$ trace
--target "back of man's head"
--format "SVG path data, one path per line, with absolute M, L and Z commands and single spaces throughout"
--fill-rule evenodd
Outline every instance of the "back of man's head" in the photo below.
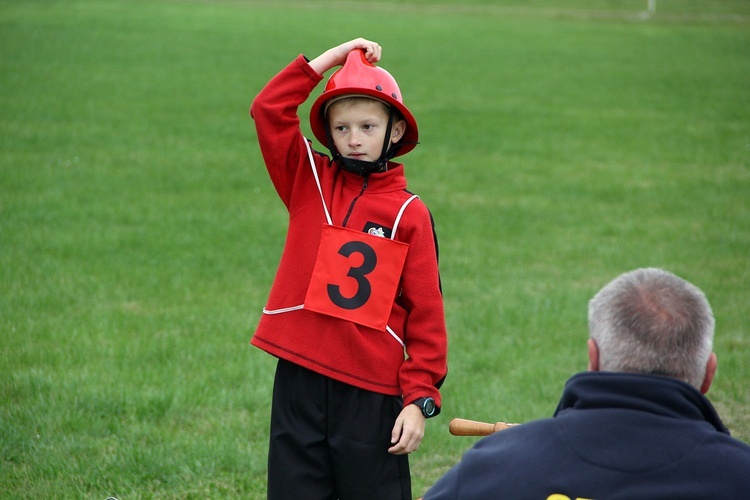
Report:
M 596 342 L 599 352 L 599 370 L 606 371 L 654 374 L 678 378 L 700 389 L 706 373 L 706 365 L 711 354 L 714 329 L 714 317 L 705 295 L 695 286 L 671 273 L 656 268 L 643 268 L 623 274 L 608 284 L 591 299 L 588 313 L 590 337 Z

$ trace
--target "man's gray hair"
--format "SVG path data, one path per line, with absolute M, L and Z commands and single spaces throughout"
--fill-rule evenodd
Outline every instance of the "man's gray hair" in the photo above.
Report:
M 703 292 L 692 284 L 664 270 L 652 268 L 644 268 L 625 273 L 608 284 L 590 300 L 588 315 L 590 337 L 596 342 L 599 349 L 599 369 L 603 371 L 626 372 L 664 375 L 682 380 L 700 389 L 705 376 L 708 359 L 711 354 L 715 322 L 711 308 Z

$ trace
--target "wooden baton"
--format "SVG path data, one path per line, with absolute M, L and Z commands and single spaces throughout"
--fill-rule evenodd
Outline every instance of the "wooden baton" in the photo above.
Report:
M 494 424 L 458 418 L 453 418 L 449 424 L 449 432 L 455 436 L 486 436 L 519 424 L 514 423 L 498 422 Z

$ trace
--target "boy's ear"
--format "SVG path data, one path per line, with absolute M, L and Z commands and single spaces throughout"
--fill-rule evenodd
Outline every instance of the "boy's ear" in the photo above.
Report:
M 393 123 L 391 134 L 391 142 L 395 144 L 402 138 L 406 130 L 406 120 L 398 120 Z

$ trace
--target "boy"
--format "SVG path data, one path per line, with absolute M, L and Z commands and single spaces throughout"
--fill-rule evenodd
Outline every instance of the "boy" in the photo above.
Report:
M 260 147 L 272 182 L 290 214 L 286 243 L 268 301 L 251 343 L 279 358 L 274 383 L 268 464 L 268 498 L 354 498 L 411 499 L 411 485 L 407 455 L 417 449 L 424 434 L 425 419 L 440 412 L 440 386 L 446 375 L 447 338 L 437 261 L 437 242 L 430 213 L 418 197 L 407 191 L 403 165 L 390 160 L 415 148 L 419 136 L 416 121 L 404 104 L 397 83 L 389 73 L 373 64 L 380 60 L 380 45 L 361 38 L 335 46 L 309 62 L 302 54 L 273 78 L 253 101 L 250 112 L 256 126 Z M 313 151 L 300 131 L 297 110 L 330 68 L 344 65 L 331 75 L 323 94 L 312 105 L 310 120 L 314 134 L 330 151 L 332 157 Z

